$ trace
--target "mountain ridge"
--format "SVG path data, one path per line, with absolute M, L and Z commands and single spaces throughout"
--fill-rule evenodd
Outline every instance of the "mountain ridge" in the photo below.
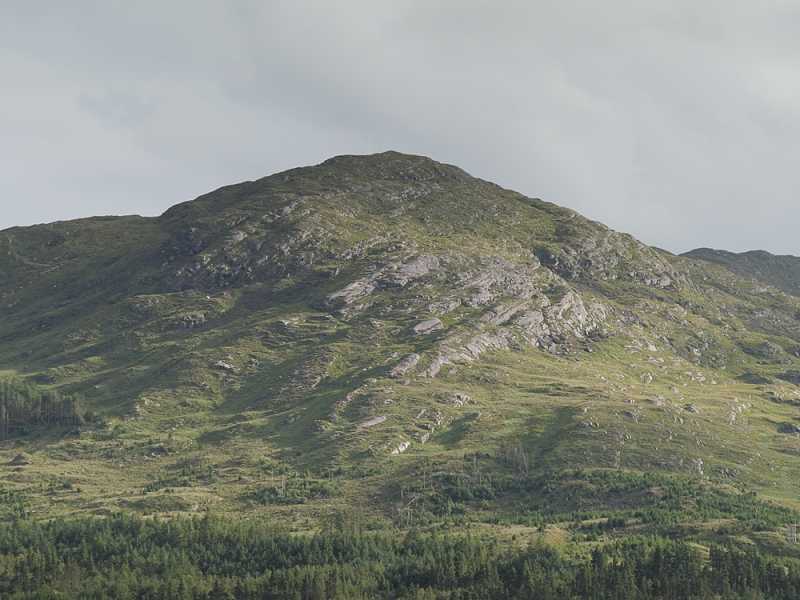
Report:
M 737 253 L 706 248 L 698 248 L 682 255 L 687 257 L 720 264 L 739 275 L 756 279 L 766 284 L 774 286 L 793 295 L 800 295 L 800 258 L 792 255 L 776 255 L 763 250 L 755 250 Z

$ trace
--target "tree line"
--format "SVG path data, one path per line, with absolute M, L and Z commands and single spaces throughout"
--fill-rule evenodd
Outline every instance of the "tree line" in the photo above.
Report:
M 350 600 L 385 598 L 400 600 L 571 600 L 731 600 L 735 598 L 787 600 L 800 598 L 800 567 L 796 561 L 763 555 L 754 549 L 728 545 L 711 546 L 709 556 L 701 556 L 697 549 L 683 542 L 654 537 L 638 538 L 597 547 L 589 553 L 566 554 L 545 544 L 511 547 L 479 537 L 418 531 L 365 531 L 348 522 L 312 535 L 294 535 L 263 522 L 233 522 L 211 517 L 162 521 L 118 515 L 107 519 L 57 520 L 45 523 L 19 520 L 0 528 L 0 597 L 12 600 L 42 598 L 133 599 Z
M 79 397 L 72 395 L 65 395 L 53 390 L 45 390 L 16 379 L 0 380 L 0 440 L 4 440 L 33 426 L 40 425 L 57 425 L 68 426 L 81 424 L 83 420 L 81 401 Z

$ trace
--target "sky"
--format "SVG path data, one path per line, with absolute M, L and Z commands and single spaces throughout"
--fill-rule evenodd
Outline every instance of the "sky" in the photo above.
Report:
M 738 251 L 757 249 L 800 255 L 800 36 L 800 0 L 586 1 L 564 0 L 218 0 L 169 1 L 0 0 L 0 228 L 102 214 L 158 215 L 170 206 L 222 186 L 344 154 L 363 154 L 394 149 L 458 165 L 474 175 L 571 208 L 649 243 L 676 252 L 707 246 Z

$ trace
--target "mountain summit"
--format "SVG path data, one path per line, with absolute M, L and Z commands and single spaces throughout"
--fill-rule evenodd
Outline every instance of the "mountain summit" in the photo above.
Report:
M 775 519 L 789 517 L 800 472 L 800 387 L 800 276 L 751 276 L 758 257 L 741 260 L 705 250 L 675 257 L 551 203 L 510 191 L 428 158 L 389 152 L 370 156 L 346 156 L 223 188 L 172 208 L 159 218 L 103 217 L 0 231 L 0 371 L 17 398 L 0 457 L 10 461 L 23 447 L 30 457 L 23 476 L 5 478 L 39 512 L 102 512 L 124 508 L 147 513 L 244 510 L 273 512 L 297 523 L 315 522 L 328 511 L 356 504 L 378 519 L 425 519 L 455 513 L 486 522 L 515 515 L 548 523 L 585 510 L 601 515 L 642 513 L 659 519 L 679 509 L 699 523 L 756 507 L 749 489 L 780 503 Z M 80 412 L 70 403 L 69 423 L 43 414 L 40 399 L 57 392 L 60 398 L 81 398 Z M 43 490 L 56 474 L 82 490 L 53 504 Z M 678 488 L 695 502 L 684 507 Z

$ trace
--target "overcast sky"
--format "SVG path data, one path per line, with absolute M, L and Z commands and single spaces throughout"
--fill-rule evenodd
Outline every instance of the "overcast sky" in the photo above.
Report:
M 586 1 L 441 0 L 133 1 L 0 0 L 0 228 L 98 214 L 161 214 L 167 207 L 223 185 L 322 160 L 333 155 L 395 150 L 430 156 L 527 194 L 568 206 L 650 243 L 678 252 L 701 246 L 800 254 L 800 37 L 800 0 Z

